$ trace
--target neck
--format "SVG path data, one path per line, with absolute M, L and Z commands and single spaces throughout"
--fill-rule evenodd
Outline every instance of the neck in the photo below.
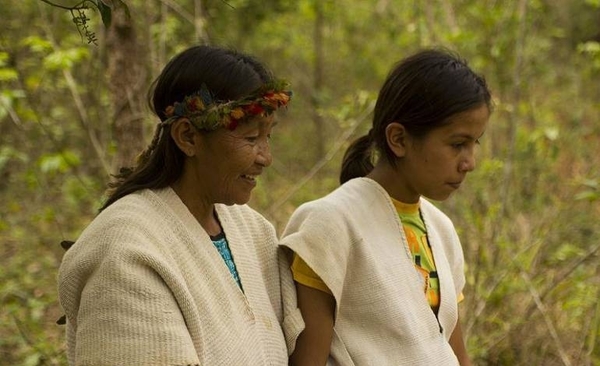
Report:
M 221 233 L 222 229 L 216 213 L 214 203 L 210 203 L 200 197 L 197 192 L 194 192 L 186 188 L 185 184 L 182 181 L 174 182 L 171 187 L 179 197 L 190 212 L 204 229 L 208 235 L 215 236 L 220 233 Z
M 371 179 L 372 179 L 382 186 L 390 196 L 396 200 L 407 204 L 411 204 L 419 202 L 420 195 L 416 192 L 412 191 L 407 183 L 406 177 L 401 173 L 401 168 L 393 166 L 386 162 L 379 161 L 371 172 L 366 176 Z

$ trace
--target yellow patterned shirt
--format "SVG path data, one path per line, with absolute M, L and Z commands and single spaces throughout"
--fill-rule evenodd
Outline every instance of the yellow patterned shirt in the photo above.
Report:
M 409 248 L 412 254 L 415 266 L 424 279 L 424 292 L 430 306 L 436 313 L 439 307 L 440 299 L 439 279 L 437 274 L 435 262 L 427 236 L 426 228 L 421 216 L 419 208 L 419 203 L 412 204 L 408 204 L 392 199 L 394 205 L 402 223 Z
M 436 270 L 435 262 L 432 251 L 427 238 L 426 228 L 420 213 L 419 207 L 419 203 L 412 204 L 408 204 L 392 199 L 394 205 L 402 223 L 405 234 L 416 268 L 424 279 L 424 293 L 432 309 L 437 313 L 440 302 L 440 296 L 439 279 Z M 294 280 L 299 283 L 312 288 L 331 294 L 331 292 L 320 278 L 298 255 L 294 254 L 294 258 L 291 268 Z M 462 299 L 462 293 L 459 297 L 460 302 Z

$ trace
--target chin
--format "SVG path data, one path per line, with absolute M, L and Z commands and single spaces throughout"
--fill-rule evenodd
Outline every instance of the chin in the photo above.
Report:
M 228 206 L 237 205 L 242 205 L 247 204 L 250 200 L 252 195 L 252 191 L 243 190 L 245 191 L 240 191 L 228 192 L 227 194 L 223 194 L 220 198 L 220 203 Z
M 239 197 L 233 200 L 232 205 L 234 204 L 237 205 L 243 205 L 247 204 L 250 200 L 251 196 L 246 196 L 248 197 Z
M 443 201 L 447 199 L 451 196 L 451 193 L 446 194 L 442 194 L 438 193 L 437 194 L 425 195 L 426 194 L 422 195 L 429 199 L 435 201 Z

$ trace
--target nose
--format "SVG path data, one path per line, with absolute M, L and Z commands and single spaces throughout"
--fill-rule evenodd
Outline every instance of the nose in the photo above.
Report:
M 257 163 L 262 166 L 267 167 L 271 165 L 272 163 L 272 157 L 270 149 L 270 145 L 268 140 L 267 140 L 263 143 L 259 144 L 259 149 L 257 157 Z
M 459 165 L 459 171 L 462 172 L 470 172 L 474 170 L 476 166 L 476 161 L 475 156 L 473 151 L 469 151 L 463 158 L 460 162 Z

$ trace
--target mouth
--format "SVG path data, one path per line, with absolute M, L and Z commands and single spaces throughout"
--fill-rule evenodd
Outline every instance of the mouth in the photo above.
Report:
M 255 182 L 257 177 L 259 176 L 257 175 L 244 175 L 246 174 L 240 176 L 243 178 L 243 179 L 248 180 L 252 182 Z
M 448 183 L 448 185 L 449 185 L 455 189 L 461 188 L 460 187 L 460 186 L 462 182 L 455 182 L 453 183 Z

